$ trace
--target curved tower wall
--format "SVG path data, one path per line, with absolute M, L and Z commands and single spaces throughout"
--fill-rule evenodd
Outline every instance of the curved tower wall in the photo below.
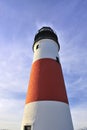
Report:
M 46 37 L 42 37 L 42 38 L 34 42 L 33 48 L 34 54 L 30 77 L 26 99 L 25 107 L 24 109 L 24 113 L 21 130 L 73 130 L 72 122 L 71 117 L 69 105 L 65 87 L 61 66 L 59 58 L 59 50 L 60 48 L 59 43 L 58 43 L 52 38 Z

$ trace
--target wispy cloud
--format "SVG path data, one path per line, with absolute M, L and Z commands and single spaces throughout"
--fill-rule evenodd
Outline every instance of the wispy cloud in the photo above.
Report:
M 1 70 L 0 73 L 2 76 L 0 77 L 1 83 L 0 81 L 1 87 L 2 87 L 9 88 L 13 90 L 13 89 L 16 90 L 18 89 L 19 83 L 23 82 L 22 83 L 21 85 L 20 83 L 20 85 L 24 86 L 23 85 L 26 79 L 26 75 L 29 71 L 28 65 L 29 67 L 31 64 L 30 60 L 31 61 L 32 61 L 32 57 L 31 53 L 30 56 L 28 51 L 31 51 L 29 50 L 25 47 L 26 48 L 21 48 L 21 46 L 16 46 L 18 45 L 14 46 L 12 48 L 12 46 L 4 48 L 5 47 L 4 45 L 2 49 L 1 47 L 1 53 L 2 51 L 0 58 L 1 63 L 0 66 Z M 23 88 L 24 87 L 22 87 L 21 88 L 20 92 Z M 30 61 L 28 62 L 25 61 Z M 4 83 L 4 86 L 3 85 Z
M 29 45 L 28 44 L 24 46 L 22 43 L 21 45 L 16 43 L 11 45 L 11 44 L 7 46 L 8 45 L 2 44 L 2 45 L 0 49 L 0 76 L 0 112 L 0 128 L 13 129 L 19 129 L 21 123 L 23 112 L 24 105 L 25 101 L 24 100 L 26 96 L 26 92 L 28 84 L 30 69 L 30 68 L 32 61 L 32 49 L 29 48 L 33 46 Z
M 22 101 L 10 99 L 9 100 L 7 99 L 2 99 L 1 101 L 0 99 L 1 104 L 0 102 L 0 128 L 8 129 L 12 130 L 10 129 L 20 129 L 20 125 L 22 120 L 23 109 L 21 108 L 24 108 L 24 102 L 23 104 L 24 100 Z
M 79 105 L 73 108 L 72 111 L 72 118 L 74 126 L 74 129 L 77 130 L 77 129 L 87 127 L 87 104 L 82 104 L 80 105 Z
M 87 68 L 86 70 L 87 62 L 86 58 L 87 56 L 86 49 L 86 45 L 85 43 L 83 47 L 82 44 L 82 43 L 80 40 L 78 43 L 78 39 L 80 39 L 84 37 L 80 34 L 79 36 L 78 34 L 74 36 L 72 40 L 69 38 L 68 40 L 64 35 L 64 38 L 62 38 L 62 34 L 63 36 L 62 32 L 59 36 L 60 46 L 61 44 L 60 58 L 63 70 L 66 86 L 67 90 L 70 103 L 70 105 L 74 106 L 72 105 L 82 104 L 82 102 L 86 102 L 87 94 L 87 92 L 85 91 L 87 88 L 86 80 L 87 78 Z

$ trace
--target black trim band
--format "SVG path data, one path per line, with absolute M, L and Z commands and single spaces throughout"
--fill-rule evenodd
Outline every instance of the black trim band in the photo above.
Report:
M 57 44 L 60 50 L 60 45 L 59 44 L 57 35 L 55 34 L 53 30 L 49 27 L 42 27 L 35 36 L 34 41 L 33 47 L 32 47 L 34 50 L 34 46 L 36 42 L 42 39 L 50 39 L 54 40 Z

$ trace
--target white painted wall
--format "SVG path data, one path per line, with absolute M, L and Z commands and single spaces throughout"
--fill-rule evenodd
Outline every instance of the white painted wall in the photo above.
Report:
M 32 125 L 32 129 L 30 130 L 73 130 L 72 122 L 70 112 L 69 105 L 65 103 L 56 101 L 39 101 L 35 102 L 32 102 L 25 105 L 24 114 L 21 130 L 24 130 L 24 125 Z M 50 39 L 43 39 L 35 43 L 34 48 L 34 55 L 33 62 L 35 62 L 37 60 L 45 58 L 50 58 L 56 60 L 56 57 L 59 57 L 58 50 L 59 50 L 58 46 L 55 41 L 54 41 Z M 36 47 L 39 43 L 39 47 L 37 50 Z
M 62 102 L 52 101 L 37 101 L 39 102 L 34 102 L 30 103 L 25 106 L 25 110 L 23 122 L 23 125 L 32 125 L 32 130 L 73 130 L 72 122 L 70 113 L 69 106 L 68 104 Z M 23 126 L 22 129 L 20 130 L 23 130 Z
M 56 56 L 59 57 L 58 50 L 58 46 L 56 42 L 50 39 L 43 39 L 35 43 L 34 48 L 34 55 L 33 62 L 40 59 L 47 58 L 56 59 Z M 39 47 L 37 50 L 36 47 L 38 44 L 39 46 Z

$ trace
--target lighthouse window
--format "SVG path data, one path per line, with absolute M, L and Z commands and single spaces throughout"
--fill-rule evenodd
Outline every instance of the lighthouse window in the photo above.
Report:
M 56 60 L 59 64 L 59 59 L 60 58 L 56 57 Z
M 29 125 L 25 126 L 24 125 L 24 130 L 31 130 L 31 126 Z
M 39 47 L 39 45 L 37 45 L 36 48 L 37 50 Z

